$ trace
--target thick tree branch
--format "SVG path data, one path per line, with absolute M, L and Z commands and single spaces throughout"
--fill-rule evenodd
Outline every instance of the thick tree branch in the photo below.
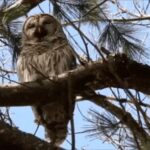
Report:
M 28 12 L 33 8 L 37 6 L 39 3 L 45 1 L 43 0 L 30 0 L 32 1 L 28 0 L 16 0 L 16 2 L 10 6 L 0 11 L 0 19 L 2 24 L 7 24 L 11 22 L 11 21 L 16 19 L 24 15 Z
M 112 87 L 127 89 L 134 89 L 141 92 L 145 93 L 149 95 L 150 93 L 150 79 L 149 81 L 150 73 L 150 66 L 138 63 L 128 58 L 124 55 L 118 54 L 114 56 L 110 56 L 107 60 L 103 62 L 99 61 L 90 63 L 85 66 L 81 66 L 69 72 L 60 75 L 56 78 L 52 80 L 46 79 L 46 80 L 27 83 L 20 85 L 9 85 L 0 87 L 0 106 L 21 106 L 32 105 L 38 103 L 53 102 L 62 90 L 67 92 L 67 87 L 68 77 L 71 76 L 72 89 L 76 95 L 82 95 L 82 93 L 87 87 L 91 87 L 96 90 L 101 89 Z M 119 83 L 110 70 L 110 65 L 118 76 L 122 81 L 122 83 Z
M 48 143 L 38 138 L 31 134 L 27 134 L 27 133 L 21 131 L 14 127 L 12 127 L 6 123 L 2 121 L 0 121 L 0 149 L 3 150 L 63 150 L 65 149 L 53 147 Z

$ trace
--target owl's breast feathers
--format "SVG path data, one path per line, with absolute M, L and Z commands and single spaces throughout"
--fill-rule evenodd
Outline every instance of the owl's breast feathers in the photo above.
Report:
M 56 42 L 49 46 L 45 45 L 45 43 L 40 44 L 40 43 L 32 45 L 28 44 L 27 46 L 23 47 L 22 52 L 21 52 L 17 62 L 17 68 L 20 79 L 25 82 L 28 81 L 33 81 L 38 79 L 42 79 L 42 78 L 54 76 L 74 68 L 76 65 L 76 63 L 72 48 L 68 43 L 64 42 Z M 41 124 L 45 127 L 46 135 L 47 138 L 51 138 L 50 139 L 53 144 L 58 145 L 63 142 L 66 137 L 67 133 L 67 126 L 74 109 L 74 102 L 72 102 L 71 107 L 68 98 L 69 97 L 67 93 L 62 91 L 62 92 L 58 94 L 58 98 L 57 102 L 52 105 L 37 106 L 32 107 L 36 118 L 36 121 Z

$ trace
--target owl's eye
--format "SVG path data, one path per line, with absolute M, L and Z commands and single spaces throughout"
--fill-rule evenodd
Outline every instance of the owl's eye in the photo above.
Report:
M 35 27 L 35 24 L 31 23 L 33 24 L 29 24 L 27 28 L 30 29 Z

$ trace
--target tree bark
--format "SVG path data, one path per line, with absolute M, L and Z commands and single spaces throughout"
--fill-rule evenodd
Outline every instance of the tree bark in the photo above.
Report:
M 112 56 L 104 61 L 90 62 L 84 66 L 80 66 L 73 70 L 60 75 L 56 78 L 52 79 L 46 79 L 42 81 L 38 81 L 27 83 L 23 83 L 19 85 L 8 85 L 0 86 L 0 106 L 24 106 L 31 105 L 39 103 L 43 104 L 52 102 L 51 103 L 55 100 L 58 95 L 57 93 L 61 93 L 62 89 L 67 92 L 68 88 L 67 86 L 68 80 L 68 76 L 71 80 L 71 87 L 75 95 L 82 95 L 83 91 L 84 91 L 89 87 L 95 90 L 108 88 L 111 87 L 126 89 L 134 89 L 149 95 L 150 93 L 150 79 L 149 81 L 150 73 L 150 66 L 142 64 L 130 59 L 124 55 L 116 54 L 118 55 Z M 117 77 L 113 76 L 117 73 Z
M 12 21 L 20 17 L 25 15 L 28 12 L 39 4 L 39 3 L 45 1 L 43 0 L 30 0 L 32 1 L 28 0 L 17 0 L 17 1 L 8 7 L 3 8 L 0 12 L 0 20 L 1 20 L 0 22 L 3 24 L 8 24 Z
M 3 150 L 65 150 L 61 148 L 59 148 L 53 147 L 53 146 L 46 142 L 34 136 L 35 135 L 25 133 L 14 127 L 12 127 L 8 124 L 2 121 L 0 121 L 0 149 Z

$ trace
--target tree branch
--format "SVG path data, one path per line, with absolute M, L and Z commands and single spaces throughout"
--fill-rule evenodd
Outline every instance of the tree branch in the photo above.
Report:
M 53 100 L 57 99 L 58 93 L 61 93 L 62 89 L 67 92 L 68 77 L 71 76 L 71 87 L 76 95 L 82 95 L 83 91 L 86 90 L 86 86 L 91 87 L 96 90 L 101 89 L 112 87 L 118 88 L 129 89 L 134 89 L 149 95 L 150 93 L 150 79 L 149 81 L 150 73 L 150 66 L 142 64 L 130 59 L 123 54 L 118 54 L 114 56 L 110 56 L 105 62 L 98 61 L 90 63 L 84 66 L 80 66 L 73 70 L 66 73 L 60 75 L 56 78 L 52 80 L 46 79 L 42 81 L 37 81 L 28 83 L 24 83 L 20 85 L 10 85 L 0 86 L 0 106 L 24 106 L 31 105 L 39 103 L 43 104 L 49 102 L 47 103 L 53 102 Z M 126 84 L 119 83 L 110 70 L 110 65 L 121 80 Z
M 21 131 L 14 127 L 12 127 L 8 124 L 2 121 L 0 121 L 0 149 L 3 150 L 35 150 L 63 150 L 65 149 L 53 147 L 48 143 L 38 138 L 31 134 L 27 134 L 27 133 Z
M 37 6 L 39 3 L 45 1 L 43 0 L 31 0 L 33 1 L 27 0 L 17 0 L 15 3 L 10 6 L 6 8 L 2 8 L 4 9 L 0 11 L 0 21 L 1 19 L 0 25 L 1 23 L 3 24 L 7 24 L 11 22 L 11 21 L 16 19 L 24 15 L 33 8 Z
M 146 146 L 150 147 L 149 146 L 147 143 L 148 143 L 150 138 L 149 134 L 140 126 L 129 112 L 125 111 L 117 106 L 108 101 L 107 100 L 106 98 L 98 95 L 90 96 L 87 95 L 83 98 L 88 99 L 97 105 L 105 109 L 110 112 L 114 115 L 124 124 L 128 127 L 133 134 L 133 135 L 137 135 L 136 136 L 140 141 L 141 146 L 147 147 Z

